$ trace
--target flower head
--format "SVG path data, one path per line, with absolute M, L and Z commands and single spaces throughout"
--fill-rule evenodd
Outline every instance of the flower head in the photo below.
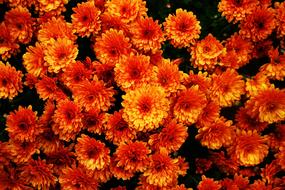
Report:
M 199 37 L 200 32 L 201 28 L 200 23 L 197 19 L 193 12 L 187 12 L 187 11 L 180 8 L 176 10 L 176 15 L 169 15 L 164 23 L 164 27 L 165 33 L 167 37 L 175 47 L 181 48 L 184 47 L 189 47 L 189 46 L 194 44 L 195 42 Z
M 158 23 L 158 21 L 155 21 L 151 18 L 141 18 L 132 24 L 130 31 L 132 35 L 131 41 L 138 50 L 144 50 L 142 51 L 147 52 L 151 51 L 152 53 L 156 53 L 161 47 L 162 42 L 165 40 L 164 36 L 162 32 L 161 27 Z
M 137 141 L 135 142 L 130 142 L 127 144 L 121 143 L 116 150 L 115 154 L 115 159 L 117 162 L 117 166 L 119 167 L 123 167 L 125 171 L 138 172 L 138 171 L 142 172 L 146 169 L 149 163 L 149 159 L 148 156 L 151 152 L 147 146 L 144 142 Z
M 98 33 L 101 27 L 99 16 L 100 16 L 101 12 L 94 4 L 94 2 L 88 1 L 89 2 L 79 3 L 78 2 L 77 7 L 73 8 L 74 14 L 71 15 L 73 27 L 78 35 L 82 37 L 89 37 L 92 33 L 93 35 Z
M 104 111 L 107 111 L 110 107 L 115 99 L 114 98 L 115 90 L 114 92 L 113 87 L 106 87 L 103 81 L 98 80 L 94 80 L 90 81 L 86 80 L 79 84 L 75 86 L 74 85 L 73 96 L 74 100 L 76 104 L 83 108 L 87 111 L 91 109 L 96 109 Z
M 229 148 L 229 151 L 233 159 L 237 159 L 240 165 L 245 166 L 253 166 L 258 164 L 262 162 L 265 157 L 268 153 L 268 145 L 265 144 L 265 138 L 261 136 L 255 131 L 247 131 L 249 132 L 243 131 L 238 131 L 238 133 L 235 142 L 234 142 L 232 147 Z
M 206 105 L 207 102 L 205 94 L 199 90 L 198 86 L 195 86 L 188 89 L 182 91 L 178 94 L 177 99 L 174 105 L 174 109 L 173 113 L 178 122 L 182 122 L 184 124 L 191 124 L 195 123 L 198 119 L 199 115 L 202 113 L 203 109 Z
M 94 46 L 94 50 L 96 54 L 96 57 L 103 63 L 111 62 L 115 62 L 119 60 L 120 56 L 124 55 L 128 55 L 131 51 L 131 45 L 129 42 L 129 38 L 125 37 L 125 36 L 122 30 L 120 30 L 110 29 L 97 38 Z
M 7 98 L 12 99 L 16 96 L 17 96 L 19 92 L 22 92 L 22 88 L 23 88 L 21 79 L 22 77 L 22 72 L 15 69 L 15 67 L 13 67 L 8 64 L 5 65 L 5 64 L 0 61 L 0 98 Z
M 6 125 L 7 125 L 7 129 L 6 129 L 9 133 L 9 137 L 14 140 L 21 141 L 19 142 L 29 141 L 33 142 L 40 133 L 42 132 L 39 127 L 37 121 L 37 113 L 32 111 L 32 105 L 27 108 L 25 108 L 20 106 L 18 110 L 11 113 L 7 116 Z
M 145 84 L 140 87 L 133 90 L 127 91 L 126 95 L 123 95 L 123 100 L 122 104 L 124 108 L 123 118 L 129 123 L 131 127 L 138 131 L 146 131 L 154 129 L 159 127 L 163 120 L 163 119 L 167 117 L 169 109 L 169 103 L 166 97 L 166 95 L 162 87 L 158 86 L 148 85 Z
M 77 143 L 75 147 L 75 151 L 77 156 L 77 160 L 88 169 L 94 170 L 95 169 L 102 169 L 110 163 L 110 157 L 109 155 L 110 151 L 105 145 L 105 144 L 97 140 L 86 135 L 81 135 L 81 137 L 77 138 Z

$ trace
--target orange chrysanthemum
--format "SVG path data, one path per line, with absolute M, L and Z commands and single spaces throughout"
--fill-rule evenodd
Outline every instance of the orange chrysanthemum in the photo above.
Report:
M 29 108 L 24 108 L 20 106 L 18 110 L 11 113 L 7 116 L 6 124 L 7 126 L 6 130 L 9 132 L 9 137 L 13 140 L 22 141 L 20 142 L 29 141 L 34 142 L 36 138 L 42 131 L 39 127 L 37 121 L 37 112 L 33 112 L 32 107 L 32 106 L 27 107 Z
M 220 118 L 213 122 L 213 123 L 203 127 L 199 128 L 198 135 L 196 135 L 196 139 L 200 141 L 202 145 L 207 147 L 210 149 L 220 149 L 223 145 L 223 147 L 227 147 L 232 144 L 233 141 L 235 136 L 234 137 L 235 132 L 231 122 L 230 120 L 226 121 L 224 118 Z
M 85 108 L 86 112 L 87 111 L 91 109 L 96 109 L 104 111 L 107 111 L 113 103 L 114 99 L 115 100 L 113 96 L 114 96 L 115 92 L 112 87 L 107 88 L 104 83 L 103 81 L 98 80 L 88 81 L 86 80 L 75 86 L 74 85 L 73 96 L 75 103 L 81 107 Z
M 23 178 L 20 177 L 20 172 L 21 172 L 18 168 L 14 168 L 14 167 L 10 165 L 4 166 L 3 164 L 3 167 L 0 167 L 0 189 L 8 189 L 19 190 L 23 190 L 30 189 Z
M 39 153 L 39 151 L 37 148 L 38 144 L 35 140 L 35 142 L 26 141 L 22 142 L 16 141 L 12 141 L 10 138 L 9 142 L 8 147 L 10 151 L 11 156 L 11 160 L 17 164 L 21 164 L 26 162 L 32 159 L 32 155 L 36 153 Z
M 210 125 L 218 119 L 220 115 L 220 111 L 221 107 L 216 103 L 211 101 L 208 101 L 207 105 L 204 108 L 202 112 L 199 116 L 198 118 L 197 125 L 196 125 L 198 128 Z
M 50 44 L 44 52 L 45 54 L 44 59 L 47 63 L 49 73 L 50 72 L 58 73 L 62 70 L 65 70 L 66 66 L 72 63 L 74 63 L 78 53 L 77 45 L 76 45 L 70 40 L 66 38 L 60 38 L 56 40 L 50 39 Z
M 210 89 L 211 93 L 210 92 L 210 97 L 220 105 L 225 107 L 233 105 L 236 101 L 240 100 L 241 96 L 245 93 L 245 83 L 242 79 L 242 76 L 238 74 L 235 70 L 231 69 L 227 69 L 227 70 L 219 75 L 215 74 L 212 75 L 212 85 Z
M 5 22 L 1 22 L 3 23 L 0 23 L 0 56 L 1 56 L 3 60 L 7 60 L 12 54 L 16 52 L 16 51 L 19 47 L 19 46 L 16 42 L 16 37 L 12 35 L 9 29 L 6 25 Z
M 110 170 L 112 174 L 113 174 L 115 178 L 119 179 L 128 180 L 132 178 L 130 177 L 133 177 L 135 173 L 129 170 L 125 170 L 123 166 L 119 166 L 117 165 L 118 161 L 113 157 L 111 159 Z
M 198 85 L 199 89 L 200 90 L 206 94 L 208 94 L 211 86 L 211 80 L 213 80 L 209 77 L 207 72 L 203 72 L 199 71 L 198 74 L 194 74 L 194 72 L 192 71 L 190 71 L 188 76 L 186 73 L 183 73 L 182 77 L 181 78 L 181 83 L 187 88 L 191 88 L 193 86 Z
M 57 80 L 56 78 L 52 78 L 45 76 L 43 76 L 41 80 L 38 81 L 35 86 L 36 86 L 37 92 L 42 99 L 45 100 L 49 99 L 54 100 L 62 100 L 66 98 L 66 96 L 63 92 L 57 85 Z
M 124 108 L 123 118 L 129 123 L 131 127 L 138 131 L 146 131 L 154 129 L 159 127 L 163 120 L 163 119 L 167 117 L 170 106 L 169 107 L 169 102 L 166 97 L 166 95 L 162 87 L 159 86 L 147 85 L 146 84 L 134 90 L 129 91 L 123 96 L 123 100 L 122 105 Z
M 23 76 L 21 71 L 18 71 L 12 66 L 8 63 L 6 65 L 0 61 L 0 99 L 4 98 L 5 99 L 7 98 L 11 100 L 16 96 L 17 96 L 19 92 L 22 92 L 22 88 L 23 88 L 21 79 L 22 77 Z
M 126 23 L 120 19 L 121 18 L 112 14 L 107 13 L 109 12 L 104 12 L 103 14 L 102 12 L 100 19 L 101 17 L 101 32 L 103 33 L 111 29 L 115 29 L 119 31 L 119 30 L 123 31 L 126 36 L 129 36 L 130 34 L 129 28 L 129 24 Z
M 163 152 L 158 152 L 154 154 L 150 157 L 150 164 L 148 168 L 142 175 L 146 178 L 146 182 L 151 185 L 154 185 L 159 187 L 163 187 L 167 186 L 171 184 L 176 180 L 177 180 L 178 174 L 177 172 L 178 168 L 177 163 L 176 165 L 177 161 L 178 160 L 170 158 L 166 153 L 162 151 Z
M 112 63 L 110 63 L 102 64 L 98 62 L 99 63 L 94 64 L 95 69 L 95 73 L 99 80 L 103 80 L 107 87 L 114 86 L 115 84 L 114 69 L 115 65 Z
M 111 1 L 107 1 L 105 5 L 106 9 L 106 12 L 112 15 L 114 15 L 120 18 L 123 22 L 128 23 L 133 21 L 140 17 L 148 15 L 146 13 L 147 9 L 146 6 L 146 2 L 142 0 L 128 0 L 124 1 L 118 0 L 109 0 Z
M 257 0 L 221 0 L 218 6 L 218 10 L 222 13 L 222 16 L 225 16 L 228 21 L 228 22 L 232 22 L 236 23 L 245 19 L 245 17 L 253 12 L 255 12 L 254 11 L 259 3 L 259 1 Z
M 68 167 L 70 167 L 76 164 L 75 152 L 71 152 L 70 147 L 68 147 L 60 146 L 59 148 L 52 152 L 47 153 L 46 156 L 46 162 L 53 165 L 53 171 L 58 175 L 62 175 L 64 169 Z
M 213 69 L 216 64 L 217 66 L 219 56 L 221 56 L 225 54 L 226 50 L 223 46 L 212 34 L 208 34 L 204 39 L 199 42 L 196 43 L 194 47 L 191 47 L 191 63 L 195 66 L 193 67 L 197 67 L 201 70 L 202 69 L 208 70 L 206 69 Z
M 268 77 L 262 73 L 259 73 L 252 78 L 253 79 L 248 78 L 247 77 L 245 85 L 246 95 L 249 96 L 249 97 L 258 95 L 261 91 L 271 88 L 274 88 L 274 84 L 271 84 Z
M 243 176 L 239 176 L 238 174 L 235 174 L 233 180 L 228 178 L 224 179 L 221 183 L 224 189 L 225 187 L 228 190 L 233 190 L 237 189 L 235 190 L 242 189 L 247 189 L 249 184 L 249 181 L 247 177 L 244 178 Z
M 164 25 L 164 30 L 167 37 L 170 40 L 171 44 L 178 48 L 187 47 L 194 44 L 195 42 L 199 37 L 201 28 L 200 23 L 197 19 L 193 12 L 184 10 L 180 8 L 176 10 L 176 15 L 169 15 L 163 25 Z
M 71 89 L 71 90 L 77 85 L 81 82 L 85 80 L 89 80 L 91 78 L 92 72 L 91 70 L 87 69 L 83 63 L 79 61 L 75 62 L 77 63 L 72 63 L 68 65 L 65 69 L 64 73 L 62 75 L 62 79 L 65 85 Z
M 239 30 L 240 35 L 253 41 L 254 42 L 260 41 L 266 39 L 272 32 L 275 28 L 276 26 L 276 22 L 274 14 L 274 10 L 271 8 L 261 8 L 254 10 L 254 12 L 245 18 L 245 19 L 240 25 L 240 32 Z
M 230 63 L 232 62 L 226 63 L 225 64 L 222 60 L 222 64 L 226 66 L 228 65 L 235 69 L 236 69 L 243 66 L 248 63 L 251 58 L 251 54 L 252 52 L 253 46 L 251 42 L 247 40 L 242 38 L 240 35 L 236 34 L 235 34 L 228 38 L 225 45 L 227 52 L 228 53 L 224 56 L 226 57 L 231 56 L 231 52 L 233 56 L 236 56 L 233 58 L 236 58 L 236 64 Z
M 285 54 L 281 55 L 279 53 L 278 49 L 274 49 L 269 51 L 268 52 L 270 59 L 270 63 L 265 64 L 261 66 L 259 70 L 262 73 L 271 79 L 276 80 L 281 80 L 283 81 L 285 77 Z
M 126 143 L 136 138 L 136 131 L 133 129 L 129 127 L 128 123 L 122 118 L 123 110 L 118 111 L 120 112 L 114 112 L 114 114 L 110 116 L 106 125 L 106 139 L 111 141 L 115 144 L 118 145 L 121 143 Z
M 202 181 L 200 181 L 197 187 L 198 190 L 219 190 L 223 187 L 221 185 L 218 181 L 214 181 L 214 180 L 203 175 L 202 177 Z
M 54 126 L 53 124 L 52 128 L 56 135 L 57 134 L 58 134 L 60 139 L 67 141 L 72 140 L 70 139 L 75 139 L 76 136 L 80 131 L 83 128 L 82 119 L 81 109 L 73 102 L 69 100 L 62 100 L 57 104 L 57 108 L 53 116 Z
M 255 131 L 239 131 L 238 129 L 236 139 L 232 147 L 229 148 L 229 153 L 231 154 L 232 158 L 237 160 L 241 166 L 253 166 L 258 164 L 262 162 L 265 157 L 268 153 L 268 145 L 265 144 L 266 140 L 265 137 L 261 136 Z
M 171 120 L 170 122 L 166 124 L 164 128 L 162 129 L 160 133 L 151 135 L 148 142 L 152 149 L 156 150 L 160 150 L 160 148 L 165 148 L 169 154 L 170 153 L 173 152 L 178 151 L 181 146 L 185 141 L 188 136 L 187 129 L 187 127 L 183 125 L 178 123 L 175 120 Z
M 225 155 L 225 153 L 224 151 L 220 151 L 218 152 L 211 152 L 210 159 L 219 169 L 221 171 L 227 174 L 231 174 L 232 175 L 236 174 L 239 170 L 238 164 L 236 160 L 230 158 L 229 156 Z
M 105 145 L 105 144 L 97 140 L 86 135 L 81 135 L 81 137 L 77 138 L 77 143 L 75 147 L 75 151 L 77 156 L 77 160 L 88 169 L 94 170 L 95 169 L 102 169 L 110 163 L 110 151 Z
M 42 44 L 38 43 L 37 42 L 35 46 L 30 46 L 27 48 L 27 52 L 23 55 L 23 64 L 25 67 L 28 73 L 32 74 L 37 77 L 42 75 L 45 74 L 46 74 L 47 70 L 46 64 L 44 58 L 44 48 Z
M 284 37 L 285 35 L 285 2 L 277 3 L 277 2 L 273 5 L 275 5 L 276 15 L 277 25 L 276 23 L 277 29 L 277 33 L 279 37 Z
M 131 39 L 134 46 L 139 50 L 144 50 L 142 51 L 147 52 L 152 51 L 150 52 L 155 53 L 161 48 L 161 44 L 165 41 L 164 36 L 161 29 L 161 25 L 158 24 L 158 21 L 155 21 L 151 18 L 146 17 L 148 18 L 141 18 L 132 24 L 130 29 L 131 31 L 132 37 Z
M 169 95 L 176 92 L 183 87 L 181 86 L 180 81 L 180 73 L 178 65 L 175 64 L 168 59 L 164 59 L 162 62 L 155 67 L 154 66 L 154 70 L 156 77 L 156 82 L 164 88 L 166 93 Z
M 115 72 L 115 80 L 117 83 L 123 90 L 128 89 L 133 89 L 133 88 L 141 85 L 141 84 L 150 82 L 153 78 L 153 67 L 150 63 L 150 58 L 149 56 L 141 55 L 136 55 L 132 54 L 128 56 L 123 56 L 115 66 L 114 70 Z
M 255 130 L 259 132 L 261 132 L 267 127 L 267 123 L 258 121 L 258 119 L 254 117 L 250 114 L 247 112 L 249 112 L 247 108 L 241 107 L 235 116 L 236 124 L 239 129 L 244 130 Z
M 202 112 L 204 107 L 205 107 L 207 102 L 205 94 L 199 90 L 198 86 L 195 86 L 188 89 L 182 91 L 178 94 L 177 99 L 174 105 L 174 109 L 173 113 L 178 122 L 182 122 L 182 123 L 187 125 L 195 123 Z
M 97 190 L 98 188 L 98 184 L 97 180 L 94 179 L 95 176 L 92 175 L 92 173 L 84 168 L 80 167 L 75 168 L 75 167 L 72 168 L 68 167 L 64 169 L 63 168 L 63 172 L 59 177 L 59 182 L 61 186 L 61 188 L 69 190 L 79 189 L 86 190 Z
M 33 33 L 33 19 L 28 9 L 20 6 L 19 6 L 5 13 L 5 23 L 9 29 L 12 36 L 16 37 L 19 42 L 27 44 L 31 40 Z
M 95 6 L 93 1 L 87 1 L 89 2 L 79 3 L 78 2 L 77 7 L 73 8 L 74 14 L 71 15 L 73 28 L 79 36 L 84 37 L 89 37 L 91 34 L 94 35 L 98 33 L 101 27 L 100 21 L 99 17 L 101 13 L 101 11 Z
M 259 121 L 264 122 L 272 123 L 284 120 L 285 118 L 285 91 L 273 88 L 269 88 L 271 89 L 266 89 L 262 91 L 257 95 L 253 97 L 248 101 L 246 105 L 248 109 L 248 114 L 249 114 L 258 118 L 259 118 Z
M 69 0 L 38 0 L 36 8 L 39 9 L 40 13 L 40 14 L 49 13 L 53 14 L 58 15 L 63 11 L 65 10 L 65 9 L 64 5 L 68 3 Z
M 101 110 L 96 109 L 92 109 L 88 111 L 83 113 L 83 119 L 82 119 L 84 127 L 85 128 L 90 132 L 98 134 L 100 134 L 104 131 L 104 127 L 108 119 L 108 115 L 104 112 L 99 111 Z
M 129 38 L 125 37 L 123 31 L 121 30 L 117 31 L 119 30 L 110 29 L 104 33 L 100 37 L 96 38 L 96 42 L 94 46 L 94 50 L 96 54 L 96 56 L 102 63 L 111 62 L 115 62 L 119 60 L 120 56 L 129 54 L 131 50 L 131 45 L 129 42 Z
M 26 181 L 32 185 L 32 187 L 39 189 L 49 189 L 49 187 L 53 187 L 55 185 L 56 181 L 56 177 L 53 175 L 52 170 L 53 165 L 49 164 L 48 163 L 47 165 L 45 160 L 30 160 L 26 165 L 22 167 L 23 172 L 22 170 L 21 177 Z
M 127 171 L 134 172 L 142 172 L 148 167 L 149 161 L 148 155 L 151 153 L 150 149 L 148 148 L 146 143 L 138 141 L 134 142 L 130 142 L 127 144 L 121 143 L 116 150 L 115 154 L 114 154 L 117 167 L 120 167 Z
M 63 38 L 61 39 L 65 38 L 75 41 L 77 37 L 73 34 L 72 30 L 72 26 L 71 24 L 66 22 L 62 17 L 57 17 L 59 18 L 52 17 L 51 19 L 46 22 L 42 24 L 40 29 L 38 32 L 38 36 L 37 36 L 39 41 L 45 44 L 49 44 L 51 39 L 58 40 L 56 39 Z

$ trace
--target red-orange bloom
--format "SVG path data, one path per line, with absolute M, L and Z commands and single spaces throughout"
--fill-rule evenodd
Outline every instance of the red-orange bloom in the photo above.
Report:
M 45 65 L 44 54 L 44 48 L 42 44 L 38 43 L 37 42 L 35 46 L 30 46 L 27 48 L 27 52 L 23 55 L 23 64 L 25 67 L 28 73 L 32 74 L 37 77 L 47 73 L 47 66 Z
M 111 141 L 115 144 L 118 145 L 121 143 L 126 143 L 136 138 L 136 131 L 133 129 L 129 127 L 128 123 L 122 118 L 123 110 L 118 111 L 120 112 L 115 112 L 112 116 L 111 114 L 106 125 L 106 139 Z
M 63 80 L 64 84 L 72 90 L 76 85 L 85 80 L 89 80 L 91 77 L 92 71 L 86 68 L 84 64 L 82 62 L 78 61 L 75 63 L 73 63 L 67 66 L 63 74 L 61 79 Z
M 9 148 L 12 160 L 14 162 L 18 164 L 27 162 L 28 160 L 32 159 L 32 155 L 36 153 L 39 153 L 39 151 L 37 148 L 38 144 L 35 140 L 35 142 L 26 141 L 22 142 L 16 141 L 12 141 L 10 138 L 9 142 L 8 147 Z
M 32 107 L 32 106 L 27 107 L 29 108 L 24 108 L 20 106 L 18 110 L 11 113 L 7 116 L 6 124 L 7 126 L 6 130 L 9 132 L 9 137 L 13 140 L 21 141 L 22 142 L 27 141 L 31 141 L 31 142 L 35 141 L 36 137 L 43 131 L 39 129 L 37 122 L 37 112 L 33 112 Z
M 97 140 L 86 135 L 81 135 L 81 137 L 77 138 L 77 143 L 75 147 L 75 151 L 77 156 L 77 160 L 88 169 L 94 170 L 95 169 L 102 169 L 110 163 L 110 151 L 105 145 L 105 144 Z
M 151 135 L 148 142 L 152 148 L 152 149 L 156 150 L 160 150 L 160 148 L 165 148 L 167 151 L 169 153 L 177 151 L 185 141 L 188 136 L 187 129 L 187 127 L 183 125 L 178 123 L 174 120 L 173 120 L 169 122 L 171 123 L 167 123 L 160 133 Z
M 134 90 L 129 91 L 123 96 L 123 100 L 122 105 L 124 108 L 123 118 L 129 123 L 131 127 L 138 131 L 146 131 L 154 129 L 159 127 L 159 126 L 167 116 L 170 107 L 169 102 L 166 97 L 166 95 L 162 87 L 159 86 L 147 85 L 146 84 Z
M 222 12 L 222 16 L 225 16 L 229 23 L 233 21 L 235 24 L 236 22 L 244 20 L 246 16 L 252 13 L 256 8 L 259 3 L 259 1 L 257 0 L 221 0 L 218 6 L 219 13 L 220 12 Z
M 270 88 L 262 91 L 257 95 L 251 98 L 247 103 L 248 110 L 248 114 L 258 117 L 261 122 L 265 122 L 272 123 L 284 120 L 285 118 L 285 91 L 274 88 Z
M 196 43 L 195 46 L 191 47 L 191 63 L 195 66 L 193 67 L 197 67 L 201 70 L 202 69 L 213 69 L 216 64 L 217 66 L 219 56 L 224 55 L 226 51 L 226 50 L 223 46 L 212 34 L 208 34 L 204 39 L 199 42 Z
M 26 181 L 32 185 L 32 187 L 39 189 L 49 189 L 49 188 L 54 186 L 57 180 L 55 176 L 53 175 L 52 170 L 53 165 L 51 164 L 46 164 L 46 161 L 42 160 L 30 160 L 26 165 L 21 168 L 23 170 L 21 173 L 21 178 L 22 178 Z
M 227 147 L 232 144 L 233 141 L 235 136 L 234 137 L 235 132 L 231 121 L 229 120 L 227 121 L 223 118 L 219 118 L 214 122 L 206 126 L 199 128 L 198 135 L 196 135 L 196 139 L 200 140 L 200 141 L 202 145 L 207 147 L 210 149 L 220 149 L 222 146 Z
M 171 42 L 174 47 L 182 48 L 183 47 L 189 47 L 189 46 L 194 44 L 195 42 L 199 37 L 201 28 L 200 23 L 197 19 L 195 15 L 191 11 L 187 12 L 187 11 L 180 8 L 176 10 L 176 15 L 169 15 L 163 25 L 164 25 L 164 30 L 167 37 Z
M 73 8 L 74 14 L 71 15 L 73 27 L 78 35 L 82 37 L 88 37 L 92 34 L 94 35 L 98 33 L 101 27 L 100 21 L 99 17 L 101 13 L 101 11 L 95 6 L 93 1 L 87 1 L 89 2 L 79 3 L 78 2 L 77 7 Z
M 62 70 L 65 70 L 66 66 L 72 63 L 74 63 L 78 53 L 77 45 L 76 45 L 70 40 L 66 38 L 60 38 L 56 40 L 50 38 L 50 43 L 47 47 L 47 48 L 44 52 L 45 54 L 44 59 L 47 63 L 48 69 L 49 72 L 58 73 Z
M 255 131 L 240 131 L 236 132 L 238 133 L 235 141 L 233 144 L 233 146 L 229 148 L 229 153 L 231 154 L 232 158 L 237 160 L 241 166 L 253 166 L 258 164 L 262 162 L 265 157 L 268 153 L 268 145 L 265 144 L 266 140 L 266 138 L 261 136 Z
M 276 2 L 274 5 L 275 5 L 276 14 L 277 24 L 276 23 L 277 29 L 277 33 L 279 37 L 284 37 L 285 35 L 285 2 L 279 3 Z
M 76 136 L 80 131 L 83 128 L 82 119 L 81 109 L 73 102 L 69 100 L 62 100 L 57 104 L 57 108 L 53 116 L 53 119 L 54 123 L 52 127 L 53 131 L 57 134 L 58 134 L 60 139 L 67 141 L 70 141 L 71 139 L 75 139 Z
M 0 54 L 3 60 L 5 60 L 11 56 L 19 47 L 19 46 L 16 42 L 16 37 L 11 34 L 9 29 L 3 21 L 1 24 L 0 22 Z
M 148 168 L 143 174 L 144 177 L 146 177 L 146 182 L 149 184 L 154 185 L 160 187 L 169 186 L 167 185 L 173 184 L 173 182 L 177 180 L 178 175 L 178 171 L 177 160 L 170 157 L 164 152 L 162 151 L 163 152 L 158 152 L 154 154 L 150 157 L 151 159 L 150 164 Z
M 22 92 L 22 88 L 23 88 L 21 79 L 22 77 L 22 72 L 15 69 L 15 67 L 9 66 L 11 65 L 7 63 L 6 65 L 0 61 L 0 99 L 5 98 L 3 99 L 9 98 L 10 100 L 17 96 L 19 92 Z
M 259 132 L 261 132 L 267 127 L 267 123 L 258 121 L 258 118 L 257 118 L 252 115 L 248 113 L 248 108 L 241 107 L 235 116 L 236 124 L 239 129 L 244 130 L 255 130 Z
M 156 82 L 163 87 L 168 95 L 171 95 L 171 93 L 175 93 L 176 92 L 183 87 L 181 85 L 180 83 L 181 73 L 179 70 L 179 67 L 168 59 L 164 59 L 162 62 L 155 67 L 154 66 L 154 70 L 156 77 Z
M 153 78 L 153 67 L 150 63 L 150 58 L 149 56 L 141 55 L 137 55 L 131 54 L 128 56 L 123 56 L 116 65 L 114 69 L 115 73 L 115 79 L 117 83 L 123 90 L 128 89 L 132 89 L 135 87 L 139 86 L 144 83 L 149 83 Z
M 0 189 L 5 189 L 22 190 L 26 190 L 30 189 L 23 178 L 20 177 L 20 172 L 21 172 L 18 168 L 14 168 L 14 167 L 10 165 L 4 166 L 3 164 L 3 167 L 0 167 Z
M 57 17 L 59 18 L 52 17 L 51 19 L 46 22 L 42 24 L 40 29 L 38 32 L 38 36 L 37 36 L 39 41 L 45 44 L 49 44 L 51 42 L 48 42 L 52 39 L 56 40 L 60 38 L 65 38 L 75 41 L 77 37 L 73 34 L 71 24 L 66 22 L 63 17 Z
M 205 94 L 199 90 L 198 86 L 195 86 L 188 89 L 182 91 L 178 94 L 177 99 L 174 105 L 174 109 L 173 113 L 178 122 L 181 122 L 186 125 L 195 123 L 202 112 L 204 107 L 205 107 L 207 102 Z
M 254 12 L 248 16 L 243 21 L 240 25 L 240 29 L 239 33 L 244 37 L 249 39 L 255 42 L 263 40 L 267 38 L 272 32 L 275 28 L 276 26 L 276 22 L 274 14 L 274 10 L 271 8 L 261 8 L 254 10 Z
M 121 143 L 116 150 L 115 154 L 114 154 L 117 167 L 120 167 L 125 169 L 123 170 L 134 172 L 138 172 L 138 171 L 142 172 L 147 168 L 149 164 L 149 160 L 148 156 L 151 152 L 147 146 L 147 144 L 143 142 L 137 141 L 135 142 L 130 142 L 127 144 Z
M 110 15 L 114 15 L 120 17 L 120 18 L 123 22 L 128 23 L 134 21 L 134 20 L 143 16 L 146 16 L 146 10 L 147 12 L 146 6 L 146 2 L 142 0 L 127 0 L 123 1 L 119 0 L 109 0 L 111 1 L 107 1 L 105 5 L 106 9 L 106 12 L 110 14 Z
M 214 181 L 214 180 L 203 175 L 202 177 L 202 181 L 199 182 L 198 187 L 197 185 L 198 190 L 219 190 L 223 187 L 221 185 L 218 181 Z
M 94 179 L 94 177 L 91 172 L 85 169 L 86 168 L 79 167 L 75 168 L 75 167 L 72 168 L 68 167 L 64 169 L 63 168 L 63 172 L 59 177 L 59 182 L 61 186 L 61 188 L 71 190 L 79 189 L 84 190 L 97 190 L 98 188 L 98 184 L 97 180 Z
M 5 13 L 5 23 L 9 29 L 12 36 L 16 37 L 17 38 L 19 42 L 27 44 L 31 40 L 33 32 L 33 19 L 30 14 L 28 9 L 20 6 L 19 6 Z
M 88 111 L 83 113 L 83 117 L 82 121 L 85 129 L 86 128 L 89 131 L 93 133 L 101 134 L 104 130 L 104 127 L 108 119 L 108 117 L 106 113 L 101 111 L 97 109 L 92 109 Z
M 118 161 L 113 158 L 115 157 L 112 157 L 110 166 L 110 170 L 112 174 L 113 174 L 115 178 L 119 179 L 128 180 L 132 177 L 133 177 L 135 173 L 129 170 L 125 170 L 123 166 L 117 166 Z
M 210 97 L 215 101 L 221 106 L 225 106 L 224 107 L 233 105 L 236 101 L 240 100 L 241 96 L 241 95 L 245 93 L 245 83 L 242 79 L 242 76 L 238 74 L 235 70 L 231 69 L 227 69 L 227 70 L 219 75 L 215 74 L 212 75 L 212 85 L 210 89 L 211 91 Z
M 119 60 L 120 56 L 129 54 L 131 50 L 131 45 L 129 42 L 129 38 L 125 37 L 123 31 L 121 30 L 117 31 L 119 30 L 110 29 L 104 33 L 100 37 L 96 38 L 96 41 L 94 46 L 94 50 L 96 54 L 96 57 L 103 63 L 111 62 L 115 62 Z
M 221 107 L 216 103 L 211 101 L 208 101 L 207 105 L 204 108 L 201 114 L 199 115 L 196 127 L 201 127 L 210 125 L 218 119 L 220 115 L 220 111 Z
M 114 96 L 115 92 L 112 87 L 107 88 L 104 83 L 103 81 L 98 80 L 94 80 L 90 81 L 86 80 L 75 86 L 74 85 L 73 96 L 75 103 L 81 107 L 85 108 L 86 112 L 87 111 L 91 109 L 96 109 L 104 111 L 107 111 L 113 103 L 114 99 L 115 100 L 113 96 Z
M 158 24 L 158 21 L 155 21 L 151 18 L 146 17 L 148 18 L 141 18 L 132 24 L 130 28 L 132 36 L 131 40 L 135 47 L 139 50 L 144 50 L 142 51 L 147 52 L 151 51 L 152 53 L 156 53 L 161 47 L 161 45 L 165 39 L 161 29 L 161 25 Z

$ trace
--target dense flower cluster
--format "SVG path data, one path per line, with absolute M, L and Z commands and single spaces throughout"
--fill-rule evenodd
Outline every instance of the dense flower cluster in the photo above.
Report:
M 146 1 L 142 0 L 89 0 L 77 3 L 72 9 L 72 13 L 67 20 L 65 13 L 70 0 L 0 0 L 0 5 L 4 4 L 8 7 L 0 24 L 0 107 L 16 102 L 24 91 L 35 92 L 41 101 L 31 105 L 25 102 L 3 115 L 5 130 L 9 137 L 7 141 L 0 141 L 0 189 L 77 189 L 90 190 L 103 188 L 105 184 L 117 180 L 126 186 L 111 187 L 114 190 L 130 189 L 124 182 L 135 181 L 137 190 L 184 190 L 189 189 L 208 190 L 254 190 L 258 189 L 280 190 L 285 188 L 285 179 L 282 175 L 285 169 L 285 91 L 274 83 L 284 81 L 285 73 L 285 2 L 272 4 L 270 0 L 220 0 L 217 9 L 228 22 L 237 25 L 238 30 L 226 39 L 219 39 L 207 31 L 203 38 L 199 18 L 191 11 L 180 8 L 168 15 L 162 23 L 148 15 Z M 184 49 L 191 58 L 186 61 L 184 57 L 168 58 L 164 56 L 165 44 L 176 49 Z M 244 67 L 255 63 L 260 57 L 265 61 L 253 75 L 241 72 Z M 190 142 L 198 143 L 208 153 L 192 154 L 193 146 Z M 193 177 L 190 172 L 196 173 L 199 178 L 194 187 L 185 182 Z M 80 48 L 82 40 L 87 40 L 92 46 Z M 219 178 L 209 174 L 211 170 L 219 170 Z M 183 70 L 181 65 L 186 63 L 191 67 L 190 71 Z M 89 56 L 80 56 L 88 48 L 92 51 Z M 18 63 L 10 62 L 22 52 Z M 196 159 L 190 162 L 192 155 Z

